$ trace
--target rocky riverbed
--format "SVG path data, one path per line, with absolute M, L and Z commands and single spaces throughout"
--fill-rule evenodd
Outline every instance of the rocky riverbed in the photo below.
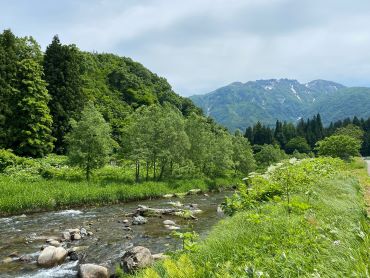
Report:
M 76 277 L 80 265 L 84 264 L 83 271 L 89 271 L 95 267 L 90 264 L 99 265 L 113 273 L 115 266 L 121 263 L 123 255 L 134 246 L 141 246 L 149 249 L 154 258 L 161 257 L 160 253 L 181 248 L 181 243 L 170 235 L 173 230 L 184 231 L 195 231 L 202 236 L 206 235 L 212 225 L 220 219 L 221 215 L 217 213 L 217 207 L 224 199 L 226 193 L 208 194 L 195 194 L 200 192 L 193 192 L 194 194 L 179 197 L 169 195 L 162 199 L 151 200 L 101 207 L 76 210 L 68 210 L 0 218 L 0 277 Z

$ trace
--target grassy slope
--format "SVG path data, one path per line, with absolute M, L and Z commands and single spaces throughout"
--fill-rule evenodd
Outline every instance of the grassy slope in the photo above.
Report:
M 302 211 L 297 210 L 288 215 L 283 203 L 269 203 L 256 210 L 241 212 L 220 222 L 212 231 L 206 241 L 201 243 L 197 252 L 165 261 L 138 275 L 142 277 L 268 277 L 369 277 L 369 226 L 364 211 L 363 189 L 364 183 L 370 181 L 361 162 L 357 161 L 349 165 L 350 171 L 342 172 L 336 175 L 334 179 L 318 180 L 314 187 L 317 197 L 310 202 L 311 206 L 308 210 Z M 303 200 L 304 196 L 296 195 L 294 198 Z

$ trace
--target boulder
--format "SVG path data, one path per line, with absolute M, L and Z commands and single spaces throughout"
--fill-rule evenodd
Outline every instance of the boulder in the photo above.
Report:
M 172 198 L 176 195 L 172 194 L 167 194 L 163 195 L 163 198 Z
M 130 249 L 123 255 L 121 263 L 121 266 L 124 271 L 128 273 L 132 273 L 136 271 L 137 270 L 150 266 L 154 261 L 154 260 L 149 249 L 146 248 L 141 246 L 137 246 Z
M 81 278 L 108 278 L 109 276 L 108 269 L 105 267 L 93 264 L 81 264 L 79 267 L 78 276 Z
M 22 255 L 19 259 L 20 262 L 29 263 L 33 261 L 33 259 L 31 255 L 25 254 L 26 255 Z
M 50 267 L 63 263 L 65 259 L 67 256 L 67 252 L 63 247 L 59 247 L 49 246 L 42 250 L 42 251 L 38 258 L 37 262 L 39 266 L 46 267 Z
M 163 223 L 165 225 L 176 225 L 176 223 L 174 221 L 170 220 L 164 220 Z
M 71 235 L 76 233 L 80 233 L 80 230 L 77 228 L 73 229 L 67 229 L 66 231 L 70 233 Z
M 147 223 L 147 219 L 145 217 L 141 216 L 137 216 L 133 218 L 132 224 L 135 225 L 139 225 Z
M 166 228 L 170 230 L 178 230 L 181 228 L 179 226 L 171 225 L 165 225 Z

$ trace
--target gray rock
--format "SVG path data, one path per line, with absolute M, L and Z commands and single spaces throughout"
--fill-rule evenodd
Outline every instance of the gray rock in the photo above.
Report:
M 39 265 L 43 267 L 50 267 L 63 263 L 65 259 L 67 256 L 67 251 L 62 247 L 47 246 L 44 250 L 43 249 L 37 260 L 38 265 Z
M 145 217 L 141 216 L 137 216 L 133 218 L 133 220 L 132 224 L 135 225 L 141 225 L 147 223 L 147 219 Z
M 87 234 L 87 232 L 85 228 L 81 228 L 80 232 L 81 236 L 86 236 Z
M 166 228 L 170 230 L 178 230 L 181 228 L 179 226 L 171 225 L 165 225 Z
M 109 277 L 109 273 L 107 268 L 105 267 L 93 264 L 81 264 L 79 267 L 78 276 L 81 278 L 107 278 Z
M 146 248 L 141 246 L 137 246 L 130 249 L 123 255 L 121 263 L 121 266 L 124 271 L 128 273 L 132 273 L 136 271 L 137 270 L 150 266 L 154 261 L 154 260 L 149 249 Z
M 176 223 L 174 221 L 170 220 L 164 220 L 163 223 L 165 225 L 176 225 Z

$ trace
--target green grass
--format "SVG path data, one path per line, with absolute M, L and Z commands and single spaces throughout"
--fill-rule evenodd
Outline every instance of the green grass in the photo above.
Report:
M 145 182 L 137 184 L 107 183 L 90 183 L 83 181 L 78 182 L 57 180 L 45 180 L 29 181 L 16 179 L 12 177 L 0 176 L 0 215 L 6 215 L 58 209 L 63 208 L 85 206 L 100 205 L 159 197 L 168 193 L 186 192 L 191 189 L 198 188 L 207 191 L 215 186 L 214 182 L 207 181 L 203 179 L 181 180 L 158 182 Z
M 194 253 L 183 252 L 138 274 L 138 277 L 188 277 L 298 277 L 369 277 L 370 271 L 369 267 L 370 257 L 369 222 L 364 209 L 363 185 L 355 175 L 357 171 L 364 172 L 364 167 L 357 161 L 347 166 L 351 171 L 344 171 L 340 170 L 333 176 L 323 179 L 318 175 L 312 186 L 316 196 L 308 201 L 304 191 L 294 194 L 291 202 L 298 205 L 293 206 L 292 212 L 288 213 L 285 200 L 277 198 L 259 206 L 238 212 L 233 216 L 218 223 L 212 230 L 207 239 L 199 244 L 199 249 Z

